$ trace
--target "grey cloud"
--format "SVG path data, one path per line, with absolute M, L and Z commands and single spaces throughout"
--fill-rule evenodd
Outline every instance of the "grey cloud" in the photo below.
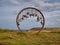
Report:
M 26 3 L 32 2 L 34 0 L 0 0 L 0 7 L 7 6 L 17 6 L 24 5 Z
M 53 3 L 57 2 L 60 3 L 60 0 L 45 0 L 45 3 Z
M 53 7 L 48 6 L 47 7 L 43 7 L 44 9 L 44 11 L 49 11 L 47 12 L 56 11 L 60 10 L 60 6 L 51 6 Z
M 16 1 L 23 2 L 31 2 L 33 0 L 18 0 Z
M 59 2 L 59 0 L 58 1 L 56 0 L 55 3 L 49 3 L 45 2 L 45 1 L 49 1 L 50 0 L 43 0 L 43 1 L 39 2 L 40 1 L 35 2 L 35 6 L 40 8 L 44 11 L 49 11 L 49 12 L 53 11 L 60 10 L 60 3 L 56 3 Z M 51 0 L 51 1 L 52 2 L 54 1 Z M 42 2 L 42 4 L 40 3 Z M 57 1 L 58 2 L 56 2 L 56 1 Z

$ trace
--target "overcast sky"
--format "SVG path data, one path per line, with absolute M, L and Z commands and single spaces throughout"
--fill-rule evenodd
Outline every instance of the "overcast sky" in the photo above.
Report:
M 35 7 L 38 8 L 42 12 L 45 18 L 45 27 L 60 27 L 60 0 L 0 0 L 0 28 L 2 28 L 2 29 L 17 29 L 17 26 L 16 26 L 16 16 L 17 16 L 17 14 L 19 13 L 20 10 L 26 7 Z M 38 26 L 38 23 L 36 23 L 36 25 L 33 24 L 32 28 L 34 26 Z M 26 26 L 27 29 L 29 26 Z M 24 29 L 24 26 L 23 26 Z M 31 27 L 31 26 L 30 26 Z

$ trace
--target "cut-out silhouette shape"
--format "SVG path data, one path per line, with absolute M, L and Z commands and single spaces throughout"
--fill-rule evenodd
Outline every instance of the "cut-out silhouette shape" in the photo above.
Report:
M 24 18 L 28 18 L 28 16 L 27 15 L 23 15 Z

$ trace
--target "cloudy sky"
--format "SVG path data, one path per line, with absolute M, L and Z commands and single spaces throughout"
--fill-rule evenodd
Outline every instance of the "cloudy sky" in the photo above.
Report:
M 17 29 L 16 22 L 16 17 L 20 10 L 26 7 L 34 7 L 39 9 L 43 14 L 45 18 L 45 27 L 60 27 L 60 0 L 0 0 L 0 28 L 5 29 Z M 33 26 L 37 26 L 38 22 L 37 24 L 32 26 L 33 27 Z M 29 26 L 25 26 L 28 28 Z M 24 26 L 23 27 L 24 29 Z M 30 27 L 31 27 L 31 26 L 30 26 Z

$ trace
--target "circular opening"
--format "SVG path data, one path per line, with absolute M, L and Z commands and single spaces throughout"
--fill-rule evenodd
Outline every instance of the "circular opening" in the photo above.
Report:
M 16 20 L 16 23 L 18 28 L 20 31 L 33 30 L 40 29 L 38 30 L 43 29 L 44 25 L 45 22 L 44 17 L 40 10 L 37 9 L 32 7 L 28 7 L 23 9 L 18 13 Z

